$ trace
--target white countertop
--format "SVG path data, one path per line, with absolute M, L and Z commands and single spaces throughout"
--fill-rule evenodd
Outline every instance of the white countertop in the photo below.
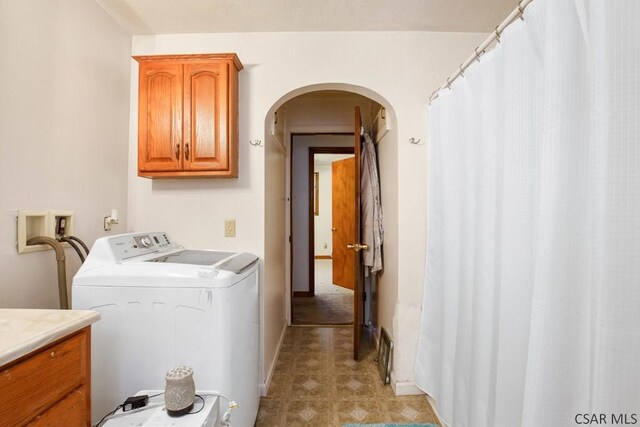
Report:
M 60 310 L 28 309 L 0 309 L 0 367 L 25 355 L 91 324 L 100 319 L 100 315 L 97 311 L 81 310 Z

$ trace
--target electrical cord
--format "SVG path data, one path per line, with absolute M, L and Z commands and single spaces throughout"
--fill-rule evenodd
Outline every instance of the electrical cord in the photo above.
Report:
M 159 392 L 161 393 L 158 393 L 154 395 L 148 396 L 150 398 L 156 397 L 164 394 L 164 392 Z
M 195 397 L 198 397 L 202 402 L 202 406 L 197 411 L 193 412 L 188 412 L 186 415 L 196 414 L 202 411 L 206 405 L 205 400 L 203 397 L 197 394 L 195 394 Z
M 108 417 L 112 416 L 115 412 L 123 406 L 124 405 L 120 404 L 112 411 L 108 413 L 96 424 L 92 427 L 100 427 L 101 424 L 106 421 Z
M 117 410 L 123 407 L 123 405 L 119 405 L 116 409 L 108 414 L 97 424 L 92 427 L 100 427 L 100 423 L 102 423 L 111 419 L 117 418 L 144 411 L 155 408 L 162 407 L 165 403 L 158 403 L 156 404 L 149 404 L 143 407 L 120 413 L 116 413 Z
M 236 402 L 231 400 L 226 396 L 221 393 L 216 391 L 206 393 L 201 393 L 204 395 L 211 395 L 224 398 L 228 403 L 228 408 L 223 415 L 220 420 L 220 424 L 224 426 L 231 426 L 231 415 L 233 410 L 239 406 Z
M 114 415 L 117 410 L 124 407 L 124 404 L 120 404 L 112 411 L 108 413 L 96 424 L 91 427 L 99 427 L 102 423 L 106 421 L 108 417 Z M 151 398 L 156 397 L 161 395 L 165 393 L 163 392 L 150 396 L 147 397 Z M 136 411 L 127 411 L 127 413 L 134 412 L 138 412 Z M 143 409 L 145 408 L 140 408 Z
M 92 427 L 99 427 L 105 422 L 111 419 L 134 413 L 141 412 L 150 409 L 158 407 L 163 406 L 164 403 L 157 403 L 155 404 L 150 404 L 143 407 L 121 413 L 122 414 L 115 414 L 119 410 L 125 406 L 122 404 L 118 405 L 114 410 L 108 413 L 96 424 Z M 196 414 L 202 411 L 206 405 L 205 399 L 199 394 L 195 394 L 202 402 L 202 406 L 198 410 L 194 412 L 189 412 L 184 415 Z M 165 394 L 162 392 L 154 395 L 148 396 L 149 399 Z M 218 395 L 212 393 L 210 395 Z M 222 396 L 223 397 L 228 400 L 226 397 Z

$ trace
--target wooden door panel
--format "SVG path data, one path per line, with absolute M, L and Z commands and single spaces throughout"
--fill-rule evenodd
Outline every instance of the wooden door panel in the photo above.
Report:
M 185 64 L 185 108 L 189 109 L 184 120 L 185 131 L 184 148 L 184 170 L 217 170 L 222 171 L 229 170 L 230 165 L 229 152 L 230 148 L 228 130 L 228 103 L 229 93 L 227 85 L 228 77 L 228 64 L 224 63 Z
M 138 162 L 140 171 L 175 171 L 181 169 L 182 117 L 182 66 L 176 64 L 154 63 L 146 63 L 140 65 L 139 116 L 139 131 Z
M 354 198 L 352 201 L 354 207 L 355 217 L 353 232 L 353 240 L 349 243 L 358 244 L 361 242 L 361 233 L 360 220 L 361 216 L 360 193 L 361 189 L 360 180 L 361 137 L 362 122 L 359 107 L 355 106 L 354 135 L 354 169 L 352 177 L 354 185 Z M 361 259 L 359 251 L 353 251 L 354 266 L 354 346 L 353 351 L 354 359 L 358 361 L 359 355 L 359 347 L 363 308 L 363 294 L 364 290 L 362 281 L 363 275 L 361 263 Z
M 355 212 L 353 202 L 355 187 L 353 179 L 355 167 L 355 161 L 354 157 L 332 162 L 332 219 L 334 231 L 332 234 L 333 284 L 353 290 L 355 285 L 354 278 L 354 272 L 355 266 L 353 253 L 346 249 L 346 245 L 352 241 L 355 224 Z

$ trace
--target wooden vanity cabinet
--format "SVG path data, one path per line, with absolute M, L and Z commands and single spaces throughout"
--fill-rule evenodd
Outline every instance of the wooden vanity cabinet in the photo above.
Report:
M 85 327 L 77 332 L 29 354 L 0 368 L 0 426 L 45 426 L 78 427 L 91 425 L 91 393 L 90 336 L 90 327 Z
M 243 68 L 236 54 L 134 56 L 139 65 L 138 157 L 138 175 L 151 178 L 206 177 L 230 178 L 238 176 L 238 72 Z

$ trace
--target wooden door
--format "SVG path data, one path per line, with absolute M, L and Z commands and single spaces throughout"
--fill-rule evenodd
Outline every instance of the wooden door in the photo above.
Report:
M 138 160 L 139 172 L 160 171 L 176 171 L 181 169 L 182 129 L 183 84 L 182 65 L 173 63 L 155 62 L 140 63 L 139 82 L 139 129 Z
M 184 171 L 212 170 L 224 172 L 230 170 L 230 152 L 228 109 L 229 95 L 228 84 L 228 64 L 224 62 L 185 63 L 184 96 L 185 115 L 184 120 Z
M 362 317 L 364 288 L 363 290 L 363 274 L 359 247 L 361 240 L 361 233 L 360 220 L 361 216 L 360 193 L 361 189 L 360 176 L 361 141 L 362 123 L 359 107 L 355 106 L 355 112 L 354 135 L 354 173 L 353 177 L 354 189 L 354 199 L 352 202 L 354 206 L 355 217 L 353 233 L 354 239 L 351 243 L 355 248 L 351 251 L 354 261 L 354 335 L 353 356 L 356 361 L 359 357 L 359 348 Z
M 332 252 L 333 274 L 333 284 L 354 290 L 355 285 L 354 278 L 355 265 L 353 256 L 347 248 L 347 244 L 351 243 L 354 238 L 353 234 L 356 213 L 354 209 L 353 201 L 355 186 L 353 179 L 355 167 L 354 157 L 332 162 Z

